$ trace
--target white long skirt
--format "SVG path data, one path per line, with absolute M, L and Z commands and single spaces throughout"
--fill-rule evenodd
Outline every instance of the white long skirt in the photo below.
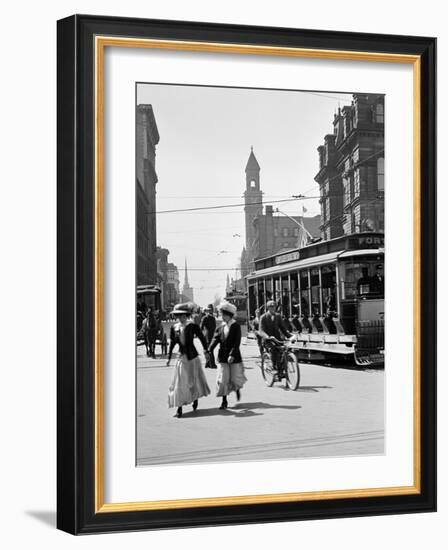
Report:
M 233 391 L 241 389 L 247 380 L 244 373 L 244 367 L 243 363 L 219 363 L 218 366 L 216 384 L 216 396 L 227 396 Z
M 199 356 L 189 361 L 185 355 L 181 355 L 177 361 L 174 370 L 173 377 L 168 394 L 168 403 L 169 407 L 179 407 L 187 405 L 200 398 L 209 395 L 211 392 L 206 379 Z

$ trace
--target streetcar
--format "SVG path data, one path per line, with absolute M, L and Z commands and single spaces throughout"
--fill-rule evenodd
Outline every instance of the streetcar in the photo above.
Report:
M 136 291 L 137 304 L 146 311 L 149 306 L 155 311 L 160 309 L 161 305 L 161 290 L 159 286 L 155 285 L 138 285 Z
M 244 326 L 247 322 L 248 309 L 247 308 L 247 295 L 243 292 L 232 292 L 228 291 L 225 297 L 226 301 L 230 302 L 235 306 L 237 310 L 235 318 L 238 323 Z
M 384 365 L 384 233 L 369 233 L 352 234 L 325 241 L 320 241 L 299 249 L 294 249 L 265 258 L 255 260 L 255 270 L 246 277 L 247 289 L 247 307 L 249 322 L 255 318 L 256 310 L 263 313 L 267 301 L 275 300 L 278 311 L 293 334 L 289 346 L 299 360 L 351 363 L 365 367 Z

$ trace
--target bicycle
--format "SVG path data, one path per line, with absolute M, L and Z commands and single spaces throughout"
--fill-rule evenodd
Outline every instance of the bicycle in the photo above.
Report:
M 285 380 L 289 389 L 295 391 L 300 386 L 300 367 L 296 356 L 288 347 L 286 343 L 271 337 L 263 342 L 263 349 L 261 365 L 262 375 L 268 387 L 272 387 L 275 382 Z

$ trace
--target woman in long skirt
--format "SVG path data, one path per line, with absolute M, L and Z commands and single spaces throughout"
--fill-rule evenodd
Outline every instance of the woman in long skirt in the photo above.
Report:
M 241 328 L 234 318 L 236 311 L 236 306 L 226 301 L 222 301 L 218 308 L 223 318 L 223 322 L 221 326 L 216 329 L 215 335 L 208 349 L 212 354 L 214 349 L 219 343 L 218 360 L 219 364 L 217 373 L 216 390 L 216 395 L 223 398 L 219 409 L 226 409 L 228 405 L 227 397 L 231 392 L 235 391 L 238 402 L 241 397 L 241 389 L 247 380 L 244 374 L 244 366 L 242 360 L 240 349 L 241 337 Z
M 169 407 L 178 407 L 175 417 L 180 418 L 182 414 L 182 406 L 192 403 L 194 411 L 198 406 L 198 399 L 209 394 L 210 390 L 194 342 L 195 335 L 200 341 L 208 358 L 207 343 L 198 325 L 190 320 L 192 310 L 190 304 L 177 304 L 172 311 L 178 322 L 171 327 L 169 352 L 167 364 L 169 367 L 174 347 L 178 344 L 180 354 L 175 366 L 172 382 L 169 389 L 168 398 Z

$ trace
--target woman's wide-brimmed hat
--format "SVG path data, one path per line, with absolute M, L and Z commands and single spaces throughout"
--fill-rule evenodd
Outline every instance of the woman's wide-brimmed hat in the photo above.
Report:
M 173 316 L 174 315 L 183 315 L 181 314 L 191 315 L 192 311 L 191 305 L 188 303 L 180 303 L 175 305 L 172 311 Z
M 235 314 L 237 310 L 236 306 L 227 301 L 224 300 L 219 304 L 218 309 L 223 312 L 227 312 L 231 314 L 231 315 L 235 315 Z

